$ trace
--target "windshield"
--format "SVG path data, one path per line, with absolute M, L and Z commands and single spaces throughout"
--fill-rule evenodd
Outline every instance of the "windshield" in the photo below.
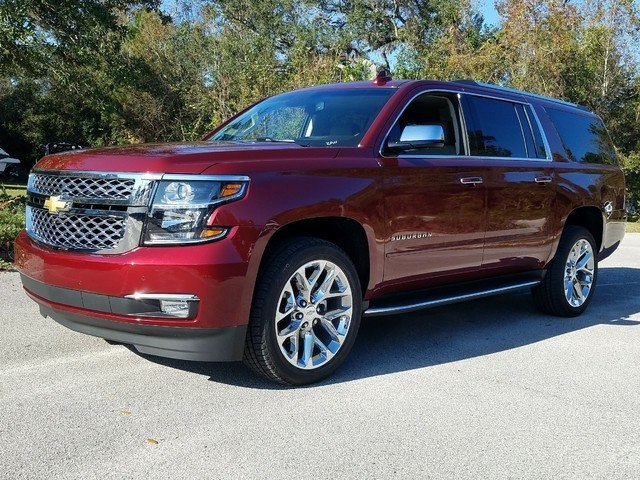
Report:
M 354 89 L 297 91 L 276 96 L 259 103 L 234 120 L 207 140 L 211 141 L 258 142 L 289 142 L 307 146 L 357 146 L 378 113 L 395 90 L 386 88 Z

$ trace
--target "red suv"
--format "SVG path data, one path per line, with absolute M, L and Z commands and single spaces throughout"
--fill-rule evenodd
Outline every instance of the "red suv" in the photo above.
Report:
M 35 166 L 28 183 L 27 227 L 16 240 L 16 260 L 26 292 L 40 305 L 41 313 L 74 330 L 131 345 L 144 354 L 199 361 L 244 361 L 254 370 L 280 383 L 305 384 L 324 378 L 338 367 L 352 348 L 362 316 L 395 314 L 530 287 L 537 306 L 544 312 L 567 317 L 582 313 L 594 296 L 599 262 L 618 246 L 624 235 L 624 179 L 602 120 L 582 106 L 477 82 L 393 81 L 380 75 L 375 81 L 320 86 L 282 94 L 254 104 L 196 143 L 138 145 L 67 152 L 45 157 Z

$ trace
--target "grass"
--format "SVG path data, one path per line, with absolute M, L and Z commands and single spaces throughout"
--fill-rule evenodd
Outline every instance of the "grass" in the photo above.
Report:
M 640 233 L 640 222 L 627 222 L 626 227 L 626 232 L 631 233 Z
M 17 183 L 0 183 L 0 193 L 5 193 L 8 195 L 13 197 L 26 195 L 26 185 Z

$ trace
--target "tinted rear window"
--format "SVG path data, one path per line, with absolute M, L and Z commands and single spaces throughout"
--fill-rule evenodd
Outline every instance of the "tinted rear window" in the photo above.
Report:
M 482 156 L 527 158 L 527 152 L 521 126 L 513 103 L 506 101 L 495 100 L 476 96 L 466 95 L 465 109 L 471 155 Z
M 608 164 L 617 164 L 617 158 L 610 138 L 600 118 L 549 108 L 545 108 L 555 126 L 569 158 L 574 161 L 587 163 Z

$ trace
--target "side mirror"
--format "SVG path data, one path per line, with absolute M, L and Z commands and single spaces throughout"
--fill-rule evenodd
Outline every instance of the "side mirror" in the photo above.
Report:
M 415 150 L 425 148 L 442 148 L 445 144 L 444 128 L 439 124 L 429 124 L 425 125 L 408 125 L 404 128 L 400 137 L 399 141 L 392 141 L 387 143 L 387 149 L 393 151 L 397 152 Z

